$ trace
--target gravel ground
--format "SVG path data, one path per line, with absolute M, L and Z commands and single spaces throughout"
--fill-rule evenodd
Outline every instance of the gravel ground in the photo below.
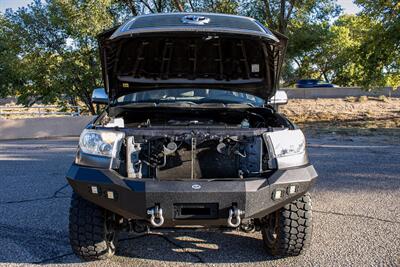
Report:
M 280 111 L 294 122 L 300 124 L 311 124 L 315 125 L 316 122 L 323 123 L 328 123 L 327 126 L 339 125 L 343 127 L 349 126 L 353 127 L 370 128 L 400 128 L 400 98 L 390 98 L 364 97 L 359 99 L 350 97 L 345 99 L 290 99 L 288 104 L 280 107 Z
M 116 256 L 110 260 L 101 262 L 83 263 L 71 253 L 67 236 L 68 212 L 71 190 L 67 185 L 64 175 L 73 158 L 77 140 L 69 138 L 46 140 L 34 140 L 4 141 L 0 142 L 0 266 L 18 265 L 45 264 L 64 266 L 170 266 L 198 265 L 223 266 L 252 264 L 262 266 L 400 266 L 400 161 L 400 146 L 383 137 L 356 138 L 319 135 L 309 139 L 309 155 L 320 176 L 312 191 L 314 215 L 314 228 L 312 244 L 310 248 L 305 254 L 298 257 L 278 259 L 269 256 L 263 251 L 260 233 L 248 234 L 237 232 L 202 231 L 190 232 L 160 233 L 156 232 L 146 236 L 125 235 L 121 237 L 120 248 Z

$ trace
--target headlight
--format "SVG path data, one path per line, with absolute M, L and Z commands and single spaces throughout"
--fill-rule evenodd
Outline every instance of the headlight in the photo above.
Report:
M 298 130 L 286 130 L 267 133 L 265 134 L 265 138 L 268 145 L 269 149 L 270 158 L 275 158 L 279 169 L 291 167 L 304 165 L 308 163 L 308 159 L 306 153 L 305 147 L 306 143 L 304 135 L 301 130 L 297 129 Z
M 81 134 L 79 142 L 79 146 L 82 152 L 89 154 L 110 157 L 115 157 L 117 152 L 117 145 L 122 138 L 124 137 L 124 133 L 120 132 L 89 129 L 85 129 Z

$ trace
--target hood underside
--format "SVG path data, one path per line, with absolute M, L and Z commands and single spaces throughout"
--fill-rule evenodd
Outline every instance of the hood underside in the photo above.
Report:
M 201 15 L 197 14 L 174 13 L 161 15 L 141 16 L 137 17 L 118 28 L 111 29 L 99 35 L 99 40 L 104 81 L 111 100 L 130 93 L 157 89 L 196 88 L 221 89 L 248 93 L 265 99 L 269 98 L 275 94 L 286 45 L 286 37 L 279 34 L 273 33 L 254 20 L 243 17 L 212 14 Z M 207 19 L 207 25 L 199 24 L 183 23 L 182 19 L 195 17 L 195 21 Z M 252 25 L 252 29 L 243 29 L 244 25 Z M 225 25 L 228 19 L 229 25 Z

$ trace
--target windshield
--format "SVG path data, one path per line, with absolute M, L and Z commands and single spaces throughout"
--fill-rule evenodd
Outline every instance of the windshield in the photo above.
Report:
M 211 103 L 236 104 L 248 104 L 252 106 L 263 106 L 265 100 L 250 94 L 225 90 L 209 89 L 159 89 L 128 94 L 120 97 L 117 99 L 116 104 L 143 103 L 178 103 L 187 102 L 196 104 Z

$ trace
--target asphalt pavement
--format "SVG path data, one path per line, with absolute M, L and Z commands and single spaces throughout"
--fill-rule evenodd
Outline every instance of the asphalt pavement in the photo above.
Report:
M 71 191 L 64 177 L 65 173 L 73 159 L 77 142 L 76 138 L 0 141 L 0 266 L 19 265 L 46 264 L 64 266 L 171 266 L 198 265 L 221 266 L 243 265 L 276 266 L 400 266 L 400 145 L 384 137 L 364 138 L 338 137 L 333 135 L 309 138 L 309 156 L 320 176 L 312 191 L 314 228 L 311 248 L 302 256 L 288 258 L 273 258 L 263 251 L 260 233 L 247 234 L 239 232 L 201 231 L 183 231 L 171 233 L 162 233 L 156 232 L 145 235 L 122 235 L 117 255 L 110 260 L 99 262 L 84 263 L 72 254 L 68 239 L 68 213 Z

